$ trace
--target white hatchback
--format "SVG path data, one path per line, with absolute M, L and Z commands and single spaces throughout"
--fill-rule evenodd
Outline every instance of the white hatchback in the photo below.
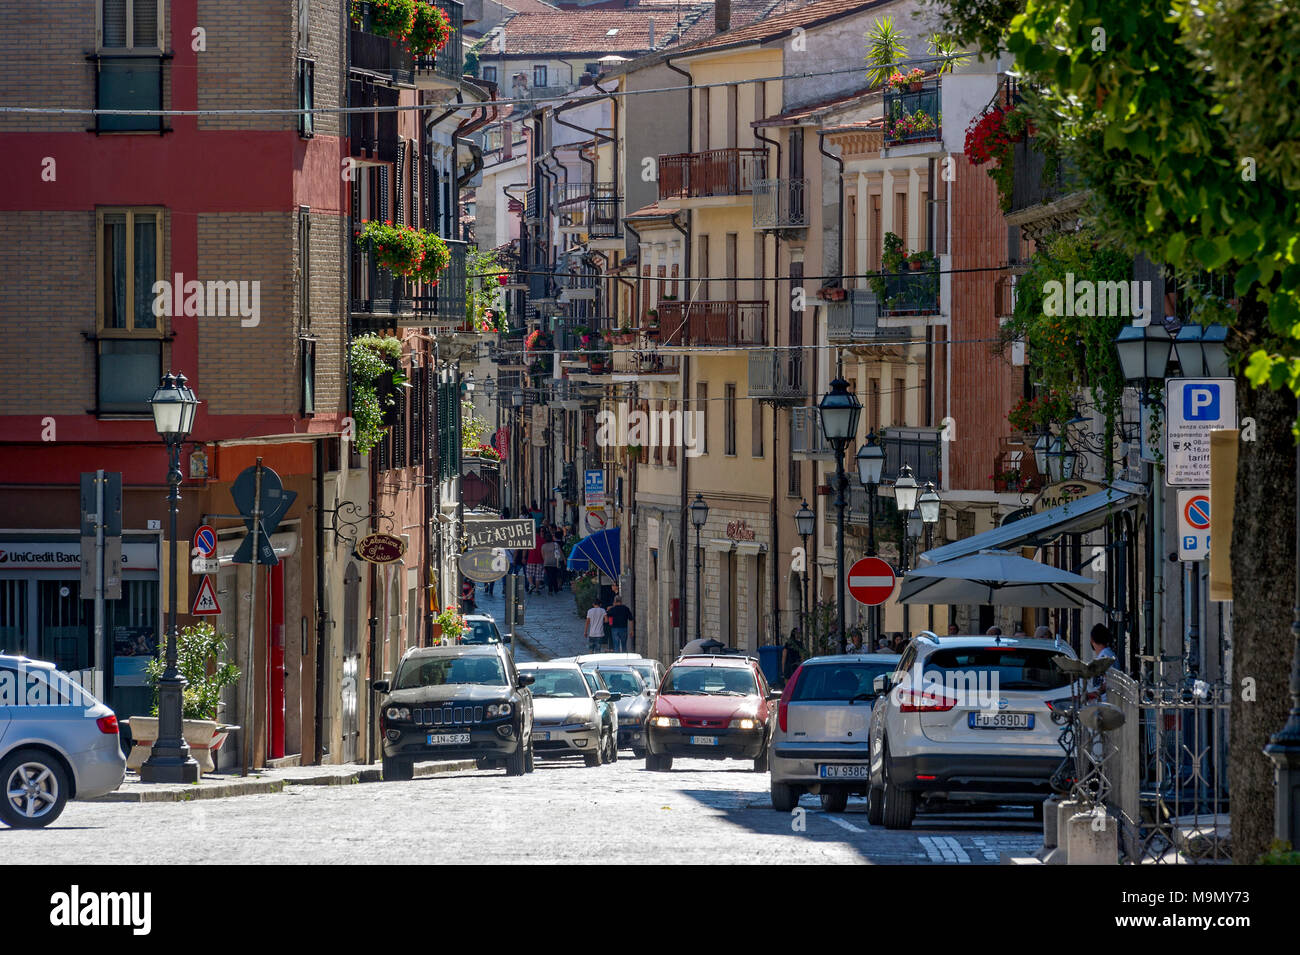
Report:
M 892 674 L 878 679 L 871 723 L 871 786 L 868 795 L 868 822 L 894 829 L 910 827 L 919 801 L 987 803 L 1031 803 L 1040 813 L 1042 800 L 1052 793 L 1050 781 L 1066 754 L 1058 743 L 1062 727 L 1052 720 L 1053 708 L 1069 705 L 1069 678 L 1052 663 L 1054 656 L 1076 657 L 1069 645 L 1044 639 L 973 636 L 939 637 L 927 631 L 910 641 Z

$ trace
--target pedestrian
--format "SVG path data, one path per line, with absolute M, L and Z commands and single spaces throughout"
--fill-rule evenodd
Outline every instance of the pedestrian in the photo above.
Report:
M 476 611 L 475 587 L 474 583 L 468 578 L 464 578 L 461 587 L 461 614 L 468 614 Z
M 540 535 L 536 541 L 534 547 L 529 551 L 526 559 L 527 569 L 527 593 L 540 593 L 544 579 L 544 559 Z
M 991 636 L 1002 636 L 1002 629 L 997 626 L 992 626 L 986 631 L 986 635 Z
M 560 547 L 552 533 L 548 530 L 543 548 L 543 560 L 546 583 L 548 594 L 553 595 L 559 592 L 560 555 L 561 555 Z
M 585 618 L 584 635 L 588 641 L 589 652 L 596 653 L 603 642 L 606 614 L 599 596 L 597 596 L 593 605 L 588 611 Z
M 614 652 L 627 652 L 629 635 L 634 615 L 630 608 L 626 607 L 619 596 L 615 595 L 607 613 L 607 620 L 612 638 Z
M 959 635 L 960 631 L 958 626 L 954 623 L 950 623 L 947 629 L 948 635 L 952 636 Z
M 1035 639 L 1043 639 L 1050 640 L 1054 638 L 1050 627 L 1046 625 L 1040 625 L 1035 629 L 1034 636 Z
M 803 658 L 803 651 L 801 641 L 801 634 L 798 627 L 793 627 L 782 649 L 781 674 L 783 685 L 788 682 L 800 665 Z
M 862 638 L 860 633 L 854 632 L 847 638 L 845 649 L 845 654 L 854 654 L 862 652 Z
M 892 643 L 894 652 L 901 654 L 905 648 L 907 643 L 904 635 L 900 632 L 896 632 L 893 634 Z
M 1013 637 L 1015 639 L 1027 639 L 1028 635 L 1023 629 L 1018 629 L 1014 632 Z
M 1109 659 L 1113 661 L 1118 661 L 1112 647 L 1113 637 L 1110 631 L 1104 624 L 1098 623 L 1092 629 L 1090 636 L 1090 643 L 1094 656 L 1094 660 Z M 1090 696 L 1095 693 L 1099 702 L 1106 702 L 1107 693 L 1106 676 L 1103 674 L 1093 678 L 1089 686 Z M 1111 670 L 1115 669 L 1116 663 L 1112 663 Z

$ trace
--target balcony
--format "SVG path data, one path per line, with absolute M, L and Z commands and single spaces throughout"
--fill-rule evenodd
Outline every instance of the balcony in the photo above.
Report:
M 896 426 L 883 429 L 878 441 L 886 455 L 881 479 L 893 483 L 903 464 L 909 465 L 918 484 L 924 485 L 926 481 L 933 481 L 937 488 L 942 486 L 941 474 L 942 458 L 942 428 Z
M 595 238 L 616 238 L 622 235 L 620 219 L 621 201 L 614 183 L 602 182 L 570 182 L 560 187 L 556 210 L 562 218 L 560 232 L 582 233 Z
M 916 316 L 935 315 L 940 313 L 940 299 L 939 295 L 940 277 L 937 260 L 931 267 L 894 273 L 882 273 L 880 277 L 883 287 L 874 290 L 883 304 L 882 316 Z
M 746 347 L 766 345 L 766 325 L 767 303 L 763 301 L 710 301 L 686 303 L 661 301 L 658 306 L 662 344 L 670 346 L 701 346 Z
M 753 185 L 753 227 L 759 229 L 806 228 L 808 224 L 807 179 L 763 179 Z
M 455 0 L 436 0 L 436 4 L 446 14 L 451 27 L 451 35 L 443 49 L 433 56 L 416 57 L 414 81 L 417 88 L 426 90 L 451 89 L 459 87 L 463 73 L 464 58 L 463 51 L 463 5 Z
M 884 143 L 886 147 L 906 145 L 914 143 L 937 141 L 942 140 L 940 84 L 938 78 L 913 84 L 905 91 L 887 90 L 884 95 Z
M 755 184 L 766 177 L 767 149 L 752 149 L 728 148 L 695 153 L 660 155 L 658 163 L 659 199 L 685 198 L 730 197 L 747 195 L 753 192 Z
M 1038 471 L 1032 446 L 1023 438 L 1002 439 L 1003 448 L 994 456 L 992 478 L 994 492 L 1000 493 L 1011 493 L 1032 494 L 1041 490 L 1046 484 L 1044 477 Z
M 466 243 L 453 240 L 445 240 L 450 253 L 450 264 L 440 277 L 436 286 L 422 285 L 379 268 L 371 256 L 355 246 L 352 253 L 350 311 L 354 318 L 371 321 L 388 327 L 425 326 L 463 327 L 466 320 Z
M 371 12 L 369 3 L 361 3 L 361 23 L 351 23 L 349 34 L 350 66 L 351 71 L 363 72 L 401 84 L 413 84 L 415 77 L 415 67 L 413 55 L 405 43 L 370 32 Z
M 352 112 L 347 116 L 351 157 L 390 163 L 398 160 L 399 144 L 397 129 L 397 113 L 391 110 L 379 111 L 379 107 L 397 107 L 399 90 L 375 83 L 371 78 L 352 77 L 349 82 L 349 106 L 355 108 L 376 107 L 376 112 Z
M 791 408 L 792 437 L 791 442 L 791 453 L 810 458 L 833 458 L 835 453 L 825 438 L 820 421 L 820 409 L 814 406 Z
M 754 352 L 749 355 L 748 388 L 748 397 L 762 401 L 771 401 L 777 403 L 801 403 L 807 395 L 804 371 L 804 357 L 802 349 L 776 349 L 769 352 Z
M 867 527 L 870 523 L 869 513 L 871 497 L 867 489 L 861 486 L 855 473 L 849 475 L 850 484 L 847 497 L 848 509 L 846 515 L 847 522 L 852 525 Z M 874 522 L 877 531 L 887 527 L 897 519 L 897 507 L 893 498 L 880 494 L 878 490 L 875 497 Z M 830 515 L 835 515 L 835 497 L 829 499 Z
M 873 342 L 893 340 L 905 340 L 909 334 L 906 329 L 884 327 L 880 326 L 881 309 L 874 293 L 868 290 L 850 290 L 847 300 L 827 303 L 827 340 L 832 343 L 849 344 L 856 342 Z
M 1077 209 L 1082 203 L 1082 194 L 1077 185 L 1076 172 L 1063 160 L 1049 162 L 1049 157 L 1038 149 L 1035 137 L 1030 136 L 1013 145 L 1012 197 L 1006 217 L 1007 224 L 1021 227 L 1027 238 L 1036 238 L 1044 232 L 1065 226 L 1077 218 Z

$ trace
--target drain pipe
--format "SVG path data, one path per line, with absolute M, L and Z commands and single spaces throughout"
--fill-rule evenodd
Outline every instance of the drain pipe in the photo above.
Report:
M 689 515 L 689 458 L 683 446 L 681 457 L 681 470 L 679 504 L 680 560 L 681 576 L 679 582 L 679 619 L 681 636 L 677 650 L 686 644 L 687 616 L 686 582 L 688 573 L 687 552 L 689 533 L 688 519 Z M 689 227 L 682 227 L 674 214 L 670 219 L 671 225 L 684 236 L 683 281 L 689 286 L 689 273 L 691 258 L 691 241 Z M 680 396 L 683 412 L 689 395 L 690 373 L 690 357 L 686 354 L 681 354 L 681 368 L 682 382 Z M 688 222 L 691 213 L 687 210 Z M 698 580 L 695 586 L 701 586 Z
M 779 416 L 779 406 L 773 401 L 772 454 L 772 480 L 773 496 L 769 511 L 772 545 L 771 567 L 773 638 L 774 642 L 780 643 L 779 611 L 780 607 L 780 571 L 778 557 L 780 553 L 779 535 L 778 492 L 779 466 L 778 462 Z M 777 306 L 772 311 L 772 353 L 774 362 L 778 361 L 780 281 L 780 248 L 781 240 L 779 232 L 774 232 L 774 268 L 773 273 L 777 294 L 775 298 Z M 778 197 L 782 150 L 779 141 L 765 136 L 756 124 L 751 126 L 755 139 L 776 148 L 776 176 L 765 176 L 778 181 L 777 189 Z M 801 314 L 797 320 L 792 313 L 791 322 L 803 319 Z M 766 298 L 766 290 L 764 286 L 761 297 Z
M 324 519 L 325 502 L 324 497 L 325 454 L 323 440 L 315 442 L 315 508 L 314 547 L 316 570 L 316 628 L 314 724 L 313 764 L 322 765 L 325 750 L 322 735 L 324 720 L 325 667 L 324 658 L 328 636 L 329 608 L 326 596 L 326 575 L 324 565 L 325 532 Z M 346 467 L 347 462 L 341 459 L 339 467 Z
M 842 288 L 844 286 L 843 272 L 845 257 L 844 217 L 845 192 L 844 171 L 845 164 L 842 156 L 837 156 L 827 151 L 825 145 L 825 130 L 818 129 L 818 150 L 820 154 L 836 163 L 839 170 L 839 201 L 837 207 L 837 231 L 838 259 L 834 272 L 839 279 Z

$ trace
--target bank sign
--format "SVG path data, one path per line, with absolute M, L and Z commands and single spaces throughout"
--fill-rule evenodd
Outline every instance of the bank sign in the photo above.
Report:
M 81 564 L 80 542 L 64 542 L 0 542 L 0 571 L 18 569 L 43 570 L 78 570 Z M 143 542 L 122 544 L 122 563 L 125 570 L 157 570 L 156 546 L 152 543 Z

